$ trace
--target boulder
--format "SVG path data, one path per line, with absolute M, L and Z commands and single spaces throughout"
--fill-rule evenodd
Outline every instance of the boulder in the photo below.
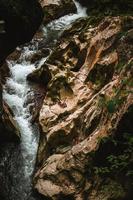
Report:
M 57 19 L 58 19 L 58 18 L 71 13 L 75 13 L 76 11 L 76 7 L 73 1 L 74 0 L 40 0 L 40 2 L 44 12 L 44 18 L 43 22 L 45 25 L 51 21 Z
M 53 200 L 68 199 L 78 200 L 121 199 L 126 197 L 126 189 L 120 177 L 127 181 L 125 171 L 119 174 L 117 170 L 110 176 L 102 177 L 97 169 L 99 162 L 96 169 L 94 163 L 96 153 L 103 141 L 119 132 L 122 134 L 128 130 L 128 128 L 117 132 L 122 123 L 125 128 L 131 125 L 126 122 L 121 120 L 133 103 L 132 85 L 133 59 L 133 46 L 129 41 L 132 37 L 132 25 L 133 17 L 127 17 L 90 17 L 79 20 L 64 32 L 53 52 L 42 66 L 33 73 L 32 79 L 43 84 L 47 89 L 47 93 L 40 111 L 39 118 L 39 124 L 41 128 L 41 132 L 40 143 L 38 151 L 38 158 L 37 163 L 39 167 L 34 178 L 34 187 L 42 194 L 46 197 Z M 98 154 L 97 158 L 102 159 L 102 164 L 107 160 L 102 158 L 104 154 Z M 107 152 L 108 146 L 102 152 Z M 45 77 L 49 77 L 45 83 Z M 108 168 L 104 168 L 105 171 L 107 172 Z M 111 148 L 110 155 L 113 151 Z M 128 117 L 128 121 L 132 120 Z

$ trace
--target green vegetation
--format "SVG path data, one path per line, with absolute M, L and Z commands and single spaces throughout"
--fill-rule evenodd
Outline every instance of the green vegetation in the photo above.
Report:
M 117 112 L 117 111 L 124 102 L 128 95 L 132 93 L 133 92 L 131 88 L 133 86 L 133 82 L 130 78 L 131 77 L 127 78 L 124 78 L 121 82 L 118 88 L 113 88 L 114 95 L 113 96 L 113 97 L 106 96 L 101 94 L 99 98 L 99 103 L 98 101 L 99 107 L 106 108 L 109 113 L 111 114 L 115 112 Z M 129 71 L 131 67 L 131 63 L 127 64 L 129 65 L 123 66 L 129 68 Z
M 124 116 L 121 120 L 117 130 L 114 136 L 103 138 L 99 140 L 100 144 L 100 146 L 98 150 L 93 156 L 94 160 L 92 172 L 96 175 L 107 177 L 118 177 L 118 178 L 122 177 L 125 179 L 130 179 L 133 185 L 133 167 L 132 169 L 133 163 L 133 130 L 131 122 L 132 122 L 133 118 L 133 106 L 130 106 L 127 113 Z
M 98 187 L 99 195 L 101 195 L 101 199 L 105 196 L 107 197 L 104 199 L 119 200 L 132 200 L 133 192 L 133 167 L 132 169 L 133 163 L 133 128 L 132 124 L 133 118 L 133 105 L 131 105 L 128 110 L 120 121 L 116 131 L 115 130 L 114 135 L 108 136 L 110 137 L 99 138 L 99 147 L 97 151 L 95 152 L 91 152 L 90 156 L 91 156 L 92 160 L 91 167 L 89 162 L 88 171 L 88 177 L 93 174 L 94 176 L 93 180 L 96 180 L 96 183 Z
M 107 111 L 111 114 L 115 112 L 116 112 L 119 107 L 120 106 L 124 103 L 125 97 L 117 95 L 112 98 L 113 99 L 108 99 L 104 96 L 101 95 L 99 99 L 99 107 L 106 108 L 107 108 Z
M 124 173 L 125 176 L 132 176 L 133 178 L 133 170 L 131 166 L 133 166 L 133 157 L 132 159 L 133 153 L 133 135 L 125 133 L 123 136 L 123 141 L 121 140 L 115 139 L 110 137 L 105 139 L 101 140 L 101 146 L 106 146 L 107 148 L 107 145 L 112 146 L 111 148 L 115 149 L 114 150 L 113 152 L 108 152 L 104 159 L 104 162 L 100 164 L 97 163 L 94 167 L 93 169 L 95 174 L 102 176 L 107 175 L 114 175 L 112 174 L 119 175 L 120 173 Z M 120 150 L 121 148 L 121 152 Z
M 113 113 L 116 112 L 118 107 L 124 102 L 124 98 L 123 98 L 116 97 L 112 99 L 107 101 L 106 104 L 107 109 L 109 113 Z

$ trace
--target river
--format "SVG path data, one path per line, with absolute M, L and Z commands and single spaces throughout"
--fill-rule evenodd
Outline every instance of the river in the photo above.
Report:
M 30 108 L 33 103 L 28 103 L 28 98 L 34 95 L 31 84 L 27 83 L 27 75 L 33 71 L 37 67 L 35 64 L 31 64 L 30 57 L 38 51 L 38 43 L 34 44 L 35 42 L 29 44 L 18 48 L 21 52 L 19 59 L 15 61 L 11 60 L 7 60 L 10 71 L 10 77 L 8 78 L 4 87 L 4 93 L 3 95 L 4 99 L 8 104 L 14 113 L 14 117 L 18 124 L 20 130 L 21 136 L 21 140 L 20 144 L 7 143 L 1 146 L 0 157 L 0 182 L 1 186 L 0 191 L 0 200 L 37 200 L 42 197 L 36 196 L 32 190 L 32 178 L 35 166 L 37 152 L 39 140 L 39 131 L 37 126 L 32 124 L 31 121 L 32 115 L 31 117 Z M 45 43 L 49 47 L 55 44 L 63 30 L 69 26 L 73 22 L 79 18 L 86 16 L 86 9 L 81 7 L 79 3 L 75 2 L 77 9 L 77 14 L 67 15 L 51 22 L 45 27 L 43 27 L 43 31 L 45 38 Z M 47 58 L 43 58 L 38 65 L 39 68 L 46 59 Z

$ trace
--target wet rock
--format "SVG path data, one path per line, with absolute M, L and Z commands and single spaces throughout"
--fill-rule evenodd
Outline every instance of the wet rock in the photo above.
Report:
M 33 123 L 38 122 L 38 118 L 39 114 L 43 101 L 44 98 L 46 94 L 46 87 L 45 89 L 42 85 L 38 84 L 33 84 L 32 82 L 32 92 L 31 90 L 29 94 L 27 94 L 27 101 L 25 102 L 25 106 L 29 105 L 29 110 L 31 114 L 32 117 L 31 122 Z
M 39 62 L 41 59 L 46 57 L 50 54 L 50 50 L 48 49 L 44 49 L 46 48 L 42 49 L 35 53 L 31 58 L 31 63 Z
M 18 129 L 8 106 L 3 102 L 2 97 L 2 84 L 5 83 L 5 79 L 9 74 L 9 70 L 7 64 L 3 62 L 5 62 L 5 60 L 10 53 L 14 51 L 17 46 L 30 41 L 39 27 L 43 18 L 43 12 L 40 5 L 37 0 L 29 1 L 28 2 L 25 0 L 24 1 L 18 0 L 0 0 L 0 68 L 1 66 L 0 73 L 0 83 L 1 87 L 0 92 L 0 126 L 1 137 L 4 137 L 1 135 L 5 133 L 5 139 L 7 135 L 7 140 L 15 131 L 16 135 L 13 136 L 19 138 L 19 136 Z M 9 56 L 9 59 L 18 59 L 20 55 L 20 51 L 17 49 L 13 54 Z
M 91 170 L 93 163 L 93 156 L 98 149 L 102 139 L 111 135 L 114 135 L 123 116 L 127 111 L 129 107 L 133 104 L 132 85 L 133 50 L 131 45 L 127 42 L 125 31 L 123 34 L 124 26 L 123 28 L 124 17 L 110 17 L 94 19 L 90 18 L 77 22 L 67 31 L 68 35 L 64 32 L 59 42 L 53 52 L 42 66 L 33 73 L 33 79 L 42 81 L 45 77 L 49 77 L 47 84 L 47 94 L 43 102 L 39 117 L 39 123 L 42 131 L 38 153 L 38 166 L 40 166 L 34 178 L 34 187 L 44 196 L 54 200 L 63 199 L 87 200 L 90 199 L 103 199 L 107 200 L 112 197 L 112 191 L 100 194 L 95 186 L 102 183 L 103 179 L 96 178 Z M 108 184 L 114 188 L 115 183 L 109 180 Z M 120 190 L 123 185 L 116 184 Z M 126 33 L 130 31 L 131 25 L 130 28 L 126 29 Z M 53 190 L 48 189 L 48 184 Z M 46 86 L 46 82 L 40 82 L 43 84 Z M 128 19 L 133 20 L 129 15 Z M 114 194 L 117 191 L 113 190 Z
M 17 123 L 14 119 L 14 118 L 13 114 L 8 105 L 4 102 L 3 103 L 3 107 L 1 119 L 0 124 L 0 142 L 15 141 L 17 141 L 18 142 L 20 138 L 20 133 L 19 128 Z
M 18 129 L 17 124 L 13 118 L 13 114 L 8 105 L 4 102 L 3 101 L 3 94 L 2 96 L 3 90 L 3 86 L 6 82 L 6 79 L 10 76 L 10 72 L 9 67 L 7 62 L 6 60 L 0 68 L 0 134 L 0 142 L 3 141 L 18 140 L 20 136 L 19 133 Z M 14 132 L 14 136 L 13 134 Z
M 1 73 L 0 78 L 2 86 L 4 84 L 5 84 L 7 77 L 11 76 L 10 75 L 10 71 L 8 66 L 8 62 L 7 64 L 6 60 L 0 68 L 0 75 Z M 2 91 L 1 90 L 1 92 L 2 92 Z
M 75 13 L 76 11 L 76 7 L 73 1 L 71 0 L 40 0 L 40 2 L 44 12 L 44 18 L 43 22 L 45 25 L 51 21 L 60 17 L 66 15 L 70 13 Z
M 42 84 L 46 86 L 51 78 L 51 74 L 46 70 L 48 69 L 44 70 L 46 69 L 42 69 L 40 72 L 40 69 L 37 69 L 37 70 L 32 73 L 31 73 L 27 76 L 27 80 L 29 80 L 29 81 L 38 83 L 42 85 Z
M 21 50 L 22 49 L 18 48 L 6 58 L 8 59 L 6 60 L 14 60 L 12 61 L 16 60 L 16 61 L 20 58 L 21 54 Z

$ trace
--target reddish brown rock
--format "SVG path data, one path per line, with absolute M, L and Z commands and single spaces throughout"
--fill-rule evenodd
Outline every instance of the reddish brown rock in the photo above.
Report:
M 34 179 L 34 186 L 40 193 L 49 198 L 54 200 L 58 200 L 62 198 L 81 200 L 97 200 L 102 199 L 107 200 L 117 193 L 114 189 L 107 192 L 99 189 L 97 189 L 103 180 L 94 176 L 92 171 L 93 155 L 98 149 L 102 138 L 108 137 L 116 132 L 123 116 L 127 111 L 129 107 L 133 104 L 132 85 L 133 50 L 132 46 L 126 42 L 130 28 L 126 28 L 125 18 L 128 22 L 132 22 L 133 17 L 106 17 L 104 20 L 97 19 L 94 24 L 94 19 L 90 18 L 77 22 L 71 29 L 67 30 L 67 34 L 64 32 L 61 40 L 45 64 L 38 70 L 34 72 L 34 78 L 46 77 L 49 75 L 49 79 L 47 89 L 47 94 L 45 98 L 40 112 L 39 119 L 42 132 L 40 140 L 40 144 L 38 152 L 38 164 L 40 167 L 37 172 Z M 106 179 L 110 187 L 119 188 L 118 183 L 114 183 L 113 180 Z M 120 191 L 119 198 L 126 194 Z M 76 28 L 78 26 L 78 32 Z

